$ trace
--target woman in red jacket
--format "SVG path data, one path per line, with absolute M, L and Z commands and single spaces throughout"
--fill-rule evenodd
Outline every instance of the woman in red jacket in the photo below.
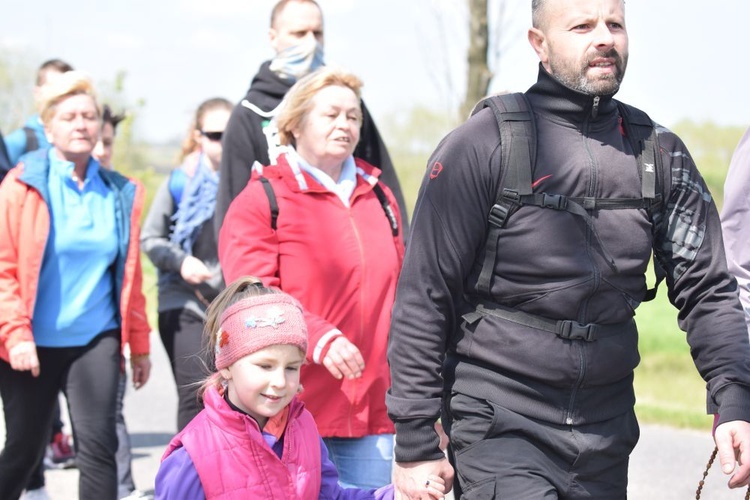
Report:
M 389 189 L 378 182 L 379 169 L 351 156 L 358 141 L 361 118 L 360 94 L 361 80 L 345 71 L 323 68 L 300 80 L 287 95 L 283 110 L 278 117 L 279 138 L 287 147 L 274 166 L 256 168 L 251 181 L 230 206 L 219 235 L 219 259 L 227 284 L 244 275 L 260 276 L 265 286 L 279 287 L 302 303 L 310 338 L 306 365 L 302 368 L 303 400 L 314 417 L 345 487 L 374 488 L 390 483 L 394 427 L 387 415 L 384 400 L 390 381 L 386 358 L 390 314 L 403 253 L 403 242 L 398 230 L 401 220 L 395 199 Z

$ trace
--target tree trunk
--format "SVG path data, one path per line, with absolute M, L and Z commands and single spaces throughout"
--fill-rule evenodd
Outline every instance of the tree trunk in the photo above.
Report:
M 466 93 L 461 109 L 462 116 L 465 120 L 478 101 L 487 95 L 489 85 L 493 75 L 489 69 L 487 61 L 489 45 L 489 37 L 487 13 L 488 0 L 468 0 L 470 21 L 469 32 L 468 65 L 468 73 Z

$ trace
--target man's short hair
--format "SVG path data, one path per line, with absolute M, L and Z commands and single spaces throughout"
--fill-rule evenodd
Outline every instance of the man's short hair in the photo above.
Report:
M 38 69 L 36 79 L 36 85 L 40 86 L 47 82 L 47 74 L 51 71 L 62 73 L 74 70 L 72 66 L 66 62 L 60 59 L 53 58 L 42 63 Z
M 545 0 L 532 0 L 532 25 L 534 28 L 541 29 L 541 22 L 542 12 L 544 8 Z
M 314 0 L 279 0 L 276 4 L 272 10 L 270 22 L 270 27 L 273 28 L 278 17 L 288 4 L 293 3 L 310 3 L 314 5 L 322 12 L 319 4 Z

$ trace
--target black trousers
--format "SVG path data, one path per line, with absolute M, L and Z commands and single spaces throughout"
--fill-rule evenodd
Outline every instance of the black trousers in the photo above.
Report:
M 178 398 L 177 431 L 182 430 L 202 409 L 202 405 L 198 398 L 198 388 L 213 370 L 207 364 L 205 353 L 205 342 L 203 338 L 203 320 L 196 314 L 186 309 L 182 308 L 160 312 L 158 316 L 159 333 L 163 344 L 168 355 L 177 388 Z
M 610 500 L 627 498 L 627 476 L 629 456 L 639 439 L 639 430 L 634 411 L 608 421 L 578 426 L 557 425 L 540 421 L 515 413 L 490 402 L 458 394 L 449 399 L 446 430 L 450 436 L 449 457 L 456 471 L 455 490 L 456 498 L 465 500 L 490 499 L 536 500 L 543 499 L 587 499 Z
M 0 393 L 2 397 L 6 429 L 6 443 L 0 455 L 0 498 L 10 500 L 18 499 L 35 467 L 42 458 L 46 448 L 60 389 L 66 395 L 72 427 L 75 436 L 76 460 L 79 471 L 79 499 L 104 500 L 117 499 L 117 473 L 115 454 L 118 444 L 115 429 L 115 410 L 118 380 L 120 372 L 120 330 L 113 330 L 99 335 L 86 346 L 66 348 L 37 348 L 40 365 L 40 376 L 35 378 L 29 371 L 14 371 L 7 362 L 0 360 Z

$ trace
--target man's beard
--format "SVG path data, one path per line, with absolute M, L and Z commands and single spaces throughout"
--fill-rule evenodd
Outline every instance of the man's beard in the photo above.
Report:
M 614 48 L 609 51 L 604 53 L 598 53 L 588 58 L 582 66 L 582 67 L 576 70 L 565 64 L 559 66 L 553 62 L 553 58 L 549 59 L 550 69 L 550 73 L 564 85 L 574 90 L 590 95 L 610 95 L 614 94 L 618 91 L 624 76 L 627 63 L 627 54 L 624 59 L 620 55 Z M 590 62 L 598 58 L 604 58 L 613 59 L 615 68 L 614 72 L 609 74 L 601 75 L 593 79 L 586 75 Z

